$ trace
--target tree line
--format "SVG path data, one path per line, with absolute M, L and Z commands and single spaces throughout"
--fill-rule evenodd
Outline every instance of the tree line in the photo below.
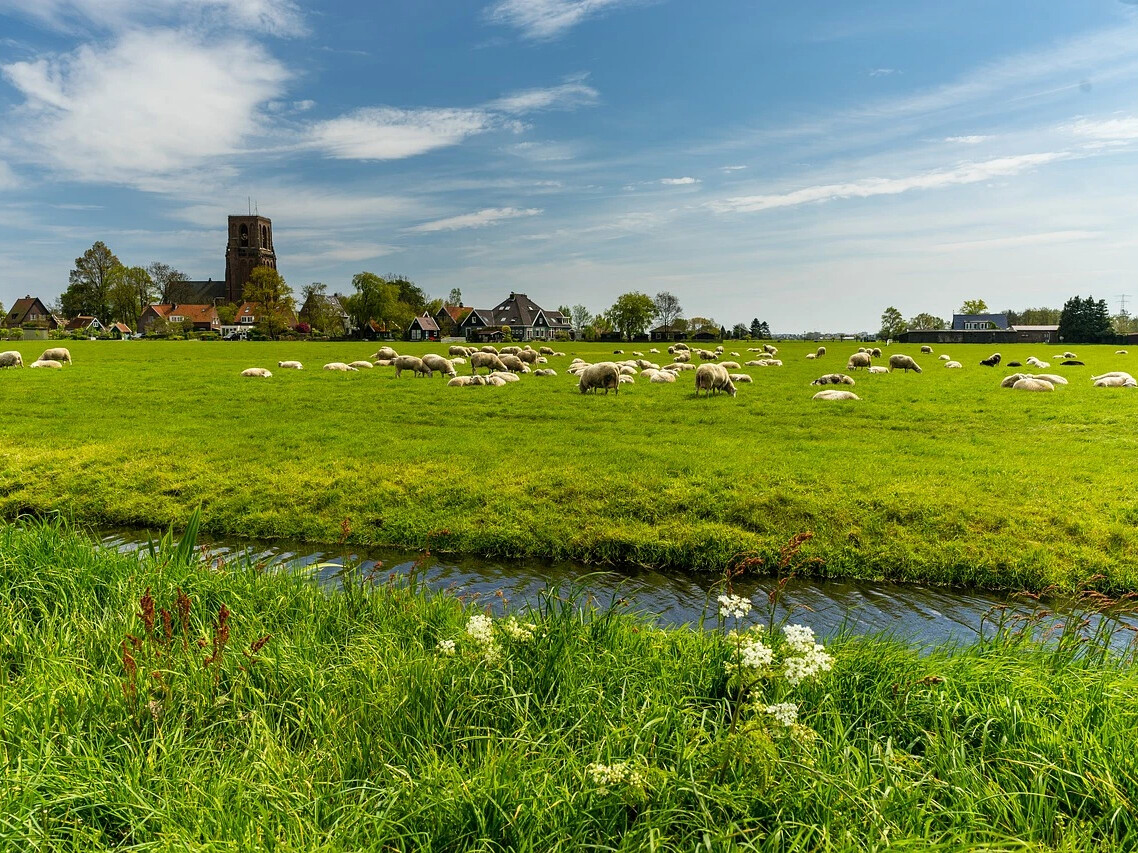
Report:
M 1041 307 L 1018 310 L 1006 309 L 1000 313 L 1006 316 L 1008 326 L 1037 325 L 1058 325 L 1058 338 L 1065 343 L 1085 343 L 1110 342 L 1115 338 L 1138 330 L 1138 322 L 1124 311 L 1112 316 L 1104 299 L 1074 296 L 1067 300 L 1062 309 Z M 919 330 L 944 330 L 950 325 L 943 319 L 927 313 L 921 313 L 906 321 L 898 309 L 890 305 L 883 313 L 878 337 L 895 338 L 906 331 Z M 984 299 L 965 300 L 957 314 L 979 315 L 990 313 Z

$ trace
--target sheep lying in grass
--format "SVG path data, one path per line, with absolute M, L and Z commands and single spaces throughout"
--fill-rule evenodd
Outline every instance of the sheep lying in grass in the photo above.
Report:
M 324 365 L 322 370 L 337 372 L 357 372 L 356 368 L 350 367 L 348 364 L 340 362 L 332 362 Z M 400 358 L 414 358 L 401 356 Z
M 379 367 L 387 367 L 393 365 L 393 359 L 378 359 L 373 362 L 374 366 Z
M 362 360 L 359 360 L 348 363 L 348 366 L 356 369 L 357 370 L 371 370 L 374 366 L 370 361 Z
M 816 359 L 816 354 L 814 353 L 809 353 L 804 357 L 808 360 L 812 360 Z
M 938 356 L 939 361 L 940 360 L 946 361 L 950 360 L 950 356 L 947 354 L 942 354 Z
M 1115 377 L 1132 378 L 1128 372 L 1120 371 L 1113 371 L 1090 377 L 1092 381 L 1096 381 L 1100 379 Z
M 849 391 L 834 389 L 827 389 L 818 392 L 812 396 L 812 400 L 837 401 L 857 401 L 861 399 L 854 393 Z
M 900 369 L 906 372 L 912 370 L 919 374 L 923 371 L 911 357 L 903 354 L 894 354 L 889 357 L 889 369 L 891 373 L 895 369 Z
M 278 367 L 285 369 L 302 370 L 303 366 L 301 362 L 293 360 L 287 361 L 278 361 Z
M 1078 360 L 1070 359 L 1062 362 L 1061 364 L 1064 366 L 1085 366 L 1083 362 Z
M 737 370 L 741 369 L 741 365 L 735 361 L 725 361 L 721 362 L 721 366 L 728 370 Z
M 506 373 L 495 373 L 488 376 L 483 377 L 486 385 L 498 387 L 504 386 L 509 383 L 505 377 L 510 374 Z
M 68 364 L 72 363 L 71 355 L 68 349 L 63 347 L 57 347 L 45 350 L 38 360 L 43 361 L 54 361 Z
M 545 368 L 534 371 L 533 376 L 558 376 L 557 371 L 553 369 L 543 369 Z
M 868 368 L 871 364 L 871 357 L 868 353 L 862 352 L 858 352 L 850 355 L 847 365 L 847 370 L 853 370 L 861 368 Z
M 595 394 L 598 389 L 604 389 L 606 396 L 611 388 L 615 393 L 619 392 L 619 380 L 620 374 L 616 364 L 609 362 L 602 362 L 590 365 L 581 371 L 578 385 L 580 392 L 584 394 L 591 390 Z
M 951 360 L 944 363 L 944 367 L 950 369 L 962 369 L 963 365 L 958 361 Z
M 634 384 L 635 380 L 634 376 L 625 374 L 621 374 L 618 378 L 618 384 Z
M 1077 359 L 1077 355 L 1072 352 L 1064 352 L 1061 358 L 1070 359 Z
M 387 360 L 392 360 L 399 356 L 395 350 L 388 346 L 383 346 L 376 351 L 371 357 L 374 360 L 378 359 Z
M 855 384 L 855 380 L 851 377 L 847 375 L 838 373 L 826 374 L 809 383 L 813 386 L 820 385 L 837 385 L 842 384 L 851 386 Z
M 1133 377 L 1113 376 L 1098 378 L 1093 384 L 1094 387 L 1138 387 L 1138 382 Z
M 1029 378 L 1025 377 L 1014 383 L 1011 387 L 1015 390 L 1042 392 L 1054 391 L 1054 384 L 1041 379 L 1033 377 Z
M 271 378 L 272 376 L 271 372 L 267 369 L 258 367 L 244 369 L 240 375 L 244 377 L 265 378 Z
M 456 373 L 453 363 L 449 360 L 437 354 L 427 354 L 422 357 L 423 362 L 432 372 L 436 371 L 445 376 L 454 377 Z
M 1016 382 L 1024 378 L 1033 378 L 1029 375 L 1020 373 L 1017 373 L 1006 376 L 1001 382 L 1001 388 L 1012 388 Z
M 1050 382 L 1054 385 L 1065 385 L 1069 384 L 1067 378 L 1061 376 L 1049 374 L 1035 374 L 1032 378 L 1039 379 Z
M 63 366 L 61 362 L 51 359 L 45 359 L 41 358 L 33 363 L 29 366 L 31 368 L 62 369 Z
M 733 383 L 751 384 L 753 381 L 751 376 L 747 374 L 738 373 L 734 374 L 729 374 L 729 377 Z
M 778 350 L 775 346 L 768 344 L 763 345 L 763 350 L 767 353 L 773 356 L 778 354 Z
M 701 390 L 705 391 L 708 397 L 713 393 L 718 394 L 721 390 L 733 397 L 737 396 L 737 392 L 729 374 L 723 366 L 718 364 L 701 364 L 696 372 L 695 379 L 697 397 Z
M 430 377 L 432 371 L 421 359 L 415 356 L 406 355 L 397 357 L 393 361 L 396 378 L 400 378 L 402 371 L 412 371 L 416 378 L 422 375 Z
M 1127 350 L 1123 349 L 1119 349 L 1121 350 L 1116 350 L 1115 354 L 1120 355 L 1126 355 L 1128 354 Z
M 884 366 L 879 365 L 875 365 L 867 368 L 867 372 L 871 374 L 885 374 L 889 372 L 888 368 Z
M 18 367 L 22 368 L 24 365 L 21 353 L 17 351 L 0 352 L 0 368 L 7 368 Z
M 985 359 L 981 360 L 980 364 L 984 366 L 995 366 L 999 364 L 1001 360 L 1001 355 L 997 352 Z
M 674 383 L 676 380 L 676 374 L 671 371 L 664 370 L 662 371 L 656 372 L 650 377 L 649 381 L 655 383 Z

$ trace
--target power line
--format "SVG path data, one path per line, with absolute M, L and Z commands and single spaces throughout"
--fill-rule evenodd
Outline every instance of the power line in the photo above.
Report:
M 1119 294 L 1114 297 L 1120 300 L 1120 305 L 1119 314 L 1126 314 L 1126 300 L 1131 296 L 1128 294 Z

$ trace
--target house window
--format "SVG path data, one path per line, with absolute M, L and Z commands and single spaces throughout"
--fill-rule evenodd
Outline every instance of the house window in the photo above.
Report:
M 241 324 L 250 325 L 254 324 L 256 318 L 251 315 L 245 315 L 238 319 Z
M 169 322 L 176 323 L 180 323 L 184 321 L 184 316 L 180 315 L 170 315 L 168 318 Z
M 411 340 L 420 340 L 422 335 L 421 331 L 418 329 L 411 329 Z

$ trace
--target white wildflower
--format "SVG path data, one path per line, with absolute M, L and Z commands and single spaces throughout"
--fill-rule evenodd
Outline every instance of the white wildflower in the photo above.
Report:
M 819 673 L 831 670 L 833 661 L 832 656 L 825 652 L 824 647 L 820 644 L 815 644 L 812 648 L 797 656 L 788 657 L 784 662 L 787 681 L 794 686 L 805 680 L 816 677 Z
M 770 715 L 780 724 L 785 727 L 791 727 L 797 720 L 798 706 L 793 703 L 786 702 L 766 706 L 765 712 Z
M 796 624 L 783 626 L 785 638 L 789 646 L 798 654 L 805 654 L 813 650 L 816 641 L 814 631 L 809 627 Z
M 602 793 L 615 785 L 624 784 L 642 788 L 646 780 L 640 771 L 626 762 L 618 762 L 611 765 L 596 763 L 590 764 L 587 769 L 590 780 Z
M 720 605 L 719 611 L 719 615 L 725 618 L 731 616 L 738 620 L 744 618 L 749 612 L 752 606 L 750 600 L 742 596 L 724 594 L 719 596 L 717 600 Z
M 466 633 L 476 642 L 484 646 L 493 644 L 492 621 L 491 617 L 481 614 L 477 614 L 469 618 L 466 628 Z
M 438 643 L 437 650 L 440 655 L 452 657 L 456 654 L 456 644 L 454 640 L 440 640 Z
M 760 669 L 771 664 L 773 660 L 773 650 L 764 644 L 762 640 L 757 638 L 744 638 L 739 644 L 740 660 L 742 666 L 753 669 Z
M 532 640 L 537 626 L 531 622 L 524 625 L 519 623 L 514 616 L 510 616 L 509 618 L 499 624 L 505 633 L 515 641 L 524 642 Z

